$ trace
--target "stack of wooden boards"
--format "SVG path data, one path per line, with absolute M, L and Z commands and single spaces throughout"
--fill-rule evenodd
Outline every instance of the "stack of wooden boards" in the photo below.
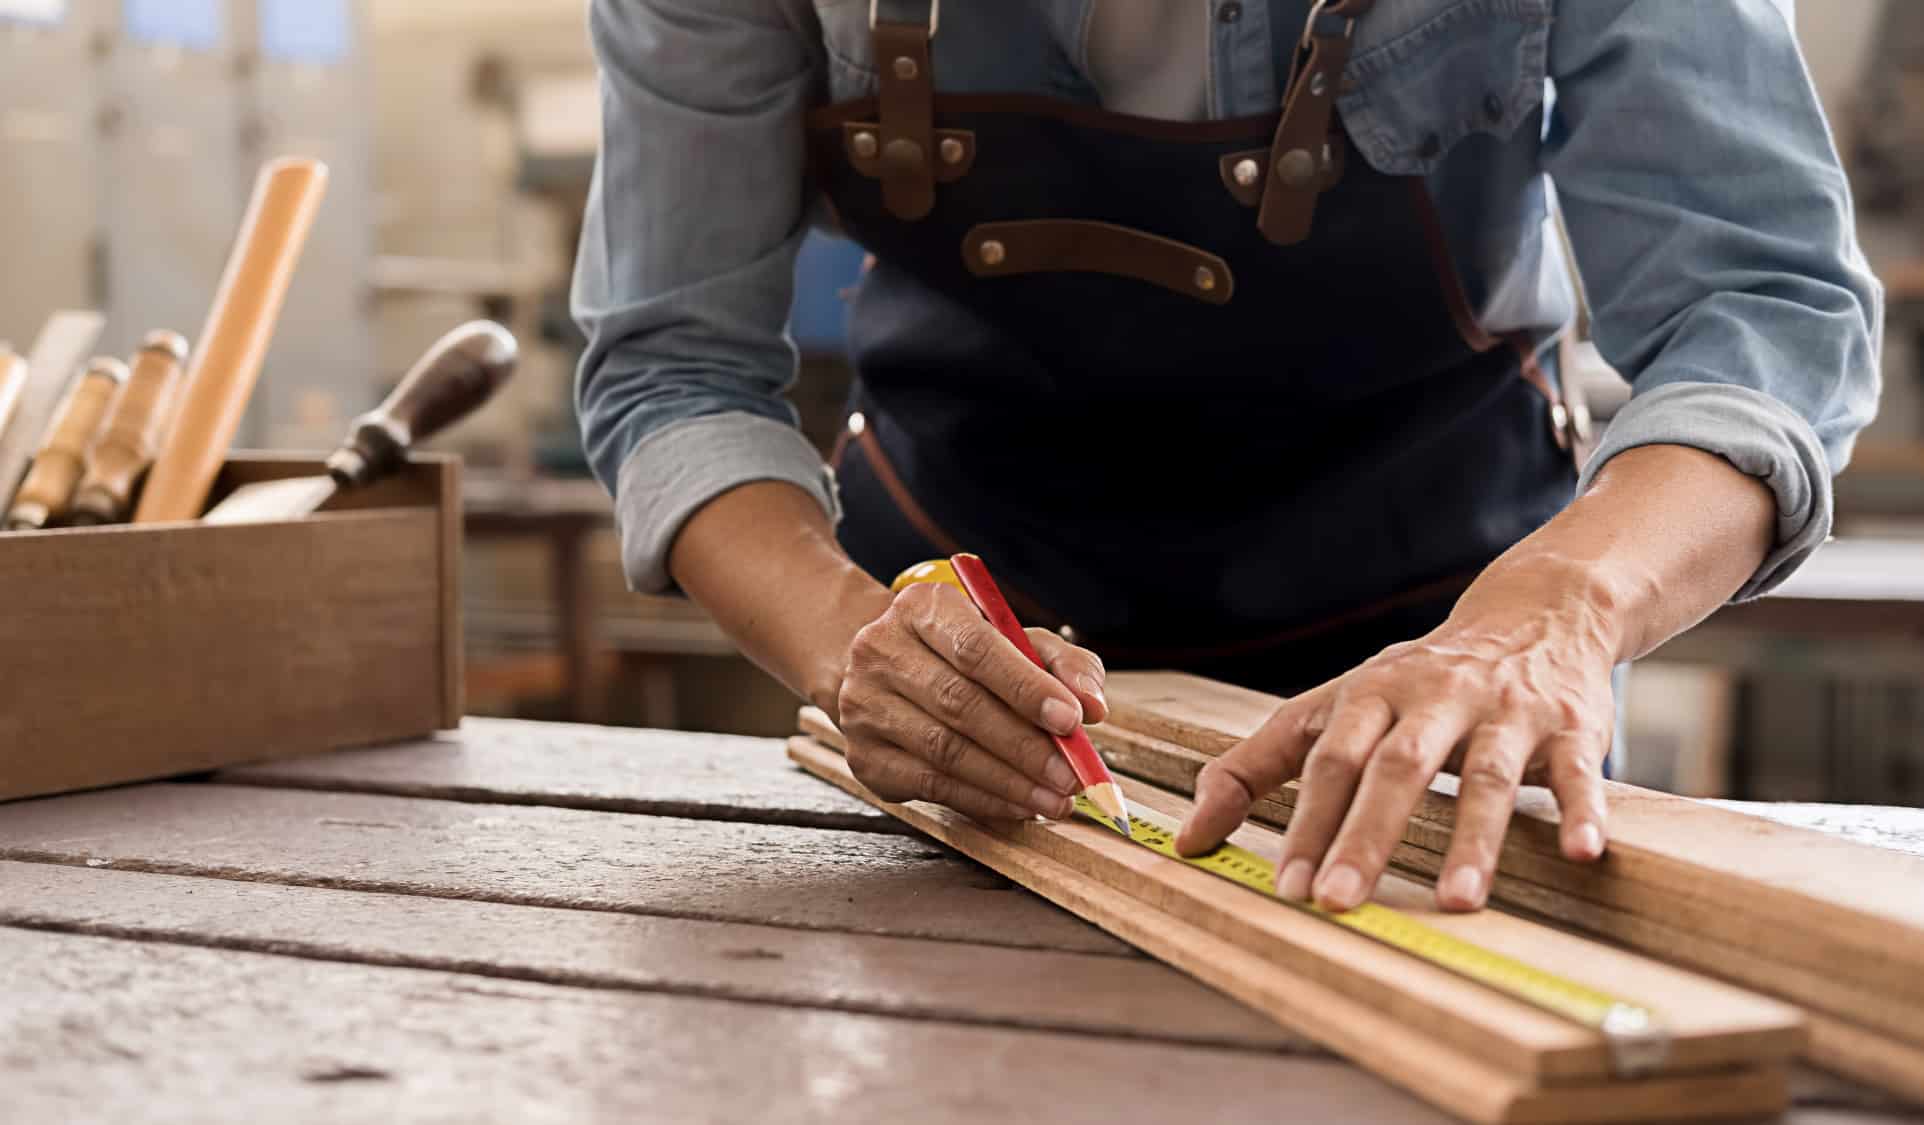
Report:
M 805 768 L 1099 926 L 1463 1118 L 1487 1122 L 1645 1121 L 1762 1114 L 1784 1107 L 1786 1065 L 1806 1041 L 1802 1016 L 1789 1005 L 1508 914 L 1444 915 L 1433 910 L 1428 888 L 1398 876 L 1386 878 L 1375 899 L 1441 931 L 1593 987 L 1642 1001 L 1661 1012 L 1671 1040 L 1662 1061 L 1626 1076 L 1600 1034 L 1196 868 L 1168 859 L 1087 821 L 983 826 L 935 805 L 886 803 L 860 786 L 841 757 L 841 737 L 820 712 L 803 712 L 804 737 L 790 741 L 790 757 Z M 1130 777 L 1122 781 L 1130 803 L 1174 819 L 1188 814 L 1189 801 L 1168 789 Z M 1233 841 L 1275 859 L 1281 838 L 1270 829 L 1250 824 Z
M 1806 1011 L 1810 1027 L 1809 1059 L 1823 1067 L 1924 1103 L 1924 859 L 1628 785 L 1609 783 L 1609 853 L 1595 866 L 1571 864 L 1559 857 L 1555 803 L 1546 790 L 1525 788 L 1500 858 L 1492 900 L 1792 1002 Z M 1107 684 L 1114 716 L 1089 732 L 1114 768 L 1187 793 L 1203 763 L 1253 733 L 1281 702 L 1277 697 L 1176 673 L 1123 673 Z M 1442 777 L 1412 817 L 1392 862 L 1406 871 L 1434 878 L 1454 825 L 1454 778 Z M 1293 783 L 1257 803 L 1254 820 L 1286 826 L 1296 790 Z

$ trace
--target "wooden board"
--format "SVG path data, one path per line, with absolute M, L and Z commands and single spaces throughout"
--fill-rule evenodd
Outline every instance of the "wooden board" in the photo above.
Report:
M 305 957 L 471 973 L 479 976 L 632 991 L 661 992 L 934 1020 L 1312 1054 L 1319 1049 L 1252 1011 L 1151 960 L 683 919 L 413 897 L 0 860 L 0 925 Z
M 0 800 L 159 777 L 270 757 L 428 734 L 442 726 L 449 688 L 442 576 L 447 525 L 430 498 L 426 503 L 329 514 L 298 521 L 234 526 L 154 525 L 12 533 L 0 538 L 0 586 L 14 593 L 0 621 Z M 377 486 L 367 504 L 434 489 L 454 465 L 441 459 L 416 464 L 385 493 Z M 309 460 L 276 463 L 289 471 L 320 469 Z M 236 462 L 233 477 L 254 466 Z
M 160 784 L 24 803 L 0 811 L 0 858 L 570 908 L 667 915 L 1103 953 L 1127 953 L 1127 948 L 1061 911 L 1009 890 L 1008 883 L 919 839 L 875 834 L 539 808 L 211 785 Z
M 1924 891 L 1924 859 L 1631 786 L 1606 782 L 1610 811 L 1610 854 L 1596 866 L 1570 863 L 1559 855 L 1554 798 L 1545 789 L 1525 786 L 1499 863 L 1502 873 L 1617 910 L 1664 919 L 1670 927 L 1764 956 L 1775 962 L 1825 973 L 1913 1005 L 1924 1006 Z M 1207 753 L 1217 753 L 1253 731 L 1281 700 L 1193 677 L 1160 673 L 1119 673 L 1107 688 L 1116 710 L 1111 722 Z M 1435 785 L 1412 819 L 1406 841 L 1434 852 L 1445 851 L 1454 819 L 1454 778 L 1445 776 Z M 1284 787 L 1274 798 L 1285 805 L 1293 801 L 1293 787 Z
M 865 804 L 816 782 L 788 765 L 779 740 L 655 731 L 642 743 L 629 731 L 590 726 L 469 718 L 459 734 L 377 748 L 314 755 L 224 771 L 215 778 L 224 783 L 346 791 L 488 803 L 533 804 L 604 811 L 887 832 L 902 832 L 899 823 Z
M 921 803 L 894 805 L 868 794 L 851 776 L 839 754 L 808 739 L 794 739 L 789 752 L 806 768 L 1119 935 L 1452 1112 L 1475 1121 L 1640 1121 L 1771 1112 L 1784 1105 L 1783 1073 L 1779 1066 L 1624 1082 L 1572 1083 L 1544 1089 L 1514 1070 L 1472 1052 L 1463 1040 L 1428 1035 L 1411 1023 L 1424 997 L 1413 1007 L 1361 1002 L 1331 985 L 1354 974 L 1315 976 L 1296 972 L 1297 964 L 1278 960 L 1275 943 L 1260 952 L 1215 931 L 1227 920 L 1212 914 L 1209 926 L 1192 923 L 1190 913 L 1218 887 L 1260 904 L 1249 892 L 1136 847 L 1092 825 L 1033 822 L 989 829 L 942 808 Z M 1287 907 L 1249 911 L 1246 902 L 1228 912 L 1259 927 L 1280 915 L 1311 924 L 1302 940 L 1321 950 L 1343 949 L 1325 966 L 1366 966 L 1373 951 L 1392 954 L 1409 979 L 1436 986 L 1442 973 Z M 1088 870 L 1061 862 L 1061 856 L 1082 857 Z M 1158 870 L 1146 877 L 1144 860 L 1153 860 Z M 1508 1001 L 1485 993 L 1491 1003 Z
M 641 994 L 0 928 L 0 1079 L 9 1120 L 249 1123 L 265 1121 L 500 1122 L 805 1122 L 897 1121 L 941 1125 L 1030 1120 L 1110 1125 L 1147 1115 L 1175 1119 L 1206 1105 L 1217 1121 L 1267 1121 L 1286 1097 L 1295 1122 L 1444 1121 L 1441 1115 L 1334 1060 L 777 1007 L 682 996 Z

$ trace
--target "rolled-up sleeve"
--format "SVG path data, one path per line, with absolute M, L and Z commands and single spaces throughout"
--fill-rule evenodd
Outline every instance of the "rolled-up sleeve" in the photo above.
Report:
M 1549 61 L 1557 95 L 1544 149 L 1591 304 L 1595 339 L 1604 356 L 1632 382 L 1633 398 L 1612 423 L 1582 474 L 1583 488 L 1612 456 L 1639 445 L 1674 444 L 1710 451 L 1770 486 L 1778 506 L 1776 546 L 1737 598 L 1757 597 L 1783 580 L 1828 537 L 1832 519 L 1832 475 L 1847 463 L 1855 437 L 1877 409 L 1883 298 L 1857 244 L 1849 189 L 1785 10 L 1774 0 L 1567 0 L 1559 6 Z
M 785 480 L 810 493 L 834 517 L 833 480 L 795 428 L 795 413 L 783 395 L 795 377 L 796 355 L 786 331 L 795 257 L 805 226 L 803 115 L 818 78 L 817 47 L 805 30 L 812 16 L 805 0 L 593 0 L 589 24 L 599 65 L 604 136 L 586 210 L 572 295 L 573 314 L 589 340 L 575 384 L 584 445 L 592 471 L 614 495 L 624 568 L 632 588 L 652 593 L 670 587 L 665 558 L 684 522 L 704 504 L 728 489 L 757 480 Z

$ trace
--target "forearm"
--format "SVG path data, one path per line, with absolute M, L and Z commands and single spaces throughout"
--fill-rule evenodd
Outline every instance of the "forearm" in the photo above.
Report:
M 855 565 L 840 548 L 826 513 L 807 492 L 791 484 L 763 481 L 731 489 L 700 508 L 676 536 L 667 563 L 678 586 L 703 606 L 749 658 L 801 696 L 834 715 L 850 645 L 856 633 L 889 608 L 890 592 Z
M 1618 662 L 1637 659 L 1703 619 L 1732 596 L 1754 573 L 1772 546 L 1777 511 L 1771 489 L 1714 455 L 1683 446 L 1655 445 L 1628 450 L 1612 459 L 1595 478 L 1591 487 L 1560 515 L 1499 558 L 1462 598 L 1459 613 L 1522 588 L 1538 588 L 1548 597 L 1565 599 L 1586 615 Z

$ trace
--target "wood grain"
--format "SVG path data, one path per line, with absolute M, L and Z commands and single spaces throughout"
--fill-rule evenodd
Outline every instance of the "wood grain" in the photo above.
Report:
M 1547 790 L 1525 786 L 1499 863 L 1502 873 L 1623 912 L 1660 918 L 1670 927 L 1897 997 L 1906 1003 L 1924 1005 L 1924 892 L 1924 859 L 1627 785 L 1606 782 L 1610 811 L 1610 853 L 1599 865 L 1574 864 L 1560 857 L 1555 804 Z M 1180 743 L 1192 750 L 1215 753 L 1250 733 L 1281 700 L 1195 678 L 1165 673 L 1119 673 L 1108 685 L 1114 724 Z M 1413 815 L 1405 840 L 1434 852 L 1444 852 L 1454 820 L 1454 778 L 1442 777 Z M 1280 804 L 1293 802 L 1293 786 L 1272 795 Z
M 19 804 L 0 814 L 0 858 L 440 897 L 943 939 L 1016 947 L 1122 954 L 1127 948 L 1074 918 L 1013 890 L 1004 881 L 922 840 L 886 835 L 567 810 L 209 785 L 152 785 Z
M 445 610 L 441 588 L 444 516 L 427 506 L 386 507 L 252 526 L 138 526 L 11 534 L 0 539 L 0 585 L 23 593 L 0 619 L 0 799 L 110 784 L 298 753 L 425 735 L 443 721 Z M 438 488 L 448 463 L 412 465 L 406 488 Z
M 333 960 L 412 967 L 575 986 L 695 995 L 778 1005 L 1296 1053 L 1320 1053 L 1313 1045 L 1254 1012 L 1151 960 L 717 922 L 390 895 L 53 865 L 0 862 L 0 925 Z
M 1620 1121 L 1756 1114 L 1780 1109 L 1786 1097 L 1781 1067 L 1720 1071 L 1697 1077 L 1667 1077 L 1634 1082 L 1572 1083 L 1544 1089 L 1520 1073 L 1473 1052 L 1462 1039 L 1432 1036 L 1412 1025 L 1409 1010 L 1363 1002 L 1275 957 L 1273 948 L 1259 952 L 1163 908 L 1170 905 L 1188 909 L 1203 894 L 1184 895 L 1193 877 L 1249 897 L 1248 893 L 1196 870 L 1173 864 L 1147 882 L 1140 877 L 1140 858 L 1168 862 L 1090 825 L 1033 823 L 990 829 L 935 805 L 886 803 L 863 790 L 839 755 L 807 738 L 790 740 L 790 754 L 813 773 L 869 801 L 1175 965 L 1457 1115 L 1476 1121 Z M 1059 842 L 1067 856 L 1077 844 L 1084 856 L 1106 857 L 1101 878 L 1064 863 L 1038 845 Z M 1365 940 L 1278 905 L 1277 910 L 1313 924 L 1325 938 L 1351 939 L 1386 953 Z M 1169 892 L 1157 902 L 1136 896 L 1151 881 Z M 1413 960 L 1403 967 L 1420 975 L 1438 972 Z M 1272 912 L 1244 910 L 1245 917 L 1259 920 Z
M 1390 873 L 1380 883 L 1374 899 L 1408 913 L 1431 927 L 1590 985 L 1645 1002 L 1690 1022 L 1675 1027 L 1678 1068 L 1716 1066 L 1719 1055 L 1692 1058 L 1693 1042 L 1689 1028 L 1746 1058 L 1761 1050 L 1766 1057 L 1783 1057 L 1806 1042 L 1792 1028 L 1801 1021 L 1794 1009 L 1673 968 L 1494 911 L 1466 915 L 1440 912 L 1428 886 Z M 1381 955 L 1378 979 L 1351 983 L 1351 992 L 1377 1005 L 1402 1004 L 1401 993 L 1414 992 L 1434 998 L 1437 1010 L 1421 1016 L 1432 1021 L 1453 1020 L 1466 1011 L 1493 1018 L 1499 1024 L 1543 1016 L 1519 1004 L 1513 1014 L 1490 1008 L 1480 989 L 1451 977 L 1446 983 L 1464 990 L 1455 995 L 1437 993 L 1434 985 L 1395 974 L 1400 956 L 1371 945 L 1367 951 Z M 1090 729 L 1100 745 L 1122 747 L 1126 753 L 1104 755 L 1128 776 L 1127 765 L 1163 760 L 1161 770 L 1192 789 L 1197 755 L 1146 736 L 1128 734 L 1105 724 Z M 1122 783 L 1129 799 L 1180 821 L 1193 808 L 1188 799 L 1130 778 Z M 1231 837 L 1234 842 L 1271 858 L 1281 854 L 1281 834 L 1251 823 Z M 1037 833 L 1029 845 L 1094 876 L 1087 850 L 1066 852 L 1054 834 Z M 1549 1064 L 1544 1075 L 1605 1074 L 1606 1059 L 1595 1051 L 1581 1066 Z M 1234 912 L 1243 892 L 1219 881 L 1196 882 L 1197 892 L 1216 890 L 1225 912 Z M 1434 1022 L 1426 1025 L 1463 1043 L 1492 1031 Z M 803 714 L 803 727 L 841 739 L 824 714 Z M 1489 1042 L 1490 1058 L 1501 1061 L 1524 1047 L 1495 1038 Z M 1254 811 L 1287 824 L 1288 807 L 1265 800 Z M 1571 1033 L 1572 1026 L 1553 1019 L 1543 1021 L 1542 1031 Z M 1214 933 L 1246 946 L 1250 937 L 1210 927 Z M 1145 867 L 1164 862 L 1150 855 L 1142 861 Z M 1530 902 L 1533 912 L 1548 914 L 1539 902 Z M 1316 938 L 1307 927 L 1294 936 Z M 1179 751 L 1164 756 L 1164 746 Z
M 0 928 L 0 1073 L 10 1118 L 25 1121 L 257 1122 L 264 1121 L 503 1122 L 525 1123 L 782 1121 L 842 1125 L 852 1121 L 908 1121 L 929 1125 L 1035 1120 L 1110 1125 L 1148 1115 L 1172 1119 L 1269 1120 L 1285 1098 L 1294 1122 L 1444 1121 L 1419 1103 L 1336 1061 L 1154 1043 L 551 985 Z
M 656 815 L 898 833 L 904 831 L 894 819 L 801 773 L 787 761 L 781 741 L 708 734 L 622 730 L 595 726 L 470 718 L 456 731 L 425 740 L 359 750 L 347 750 L 230 769 L 215 775 L 221 783 L 358 792 L 476 802 L 526 804 Z

